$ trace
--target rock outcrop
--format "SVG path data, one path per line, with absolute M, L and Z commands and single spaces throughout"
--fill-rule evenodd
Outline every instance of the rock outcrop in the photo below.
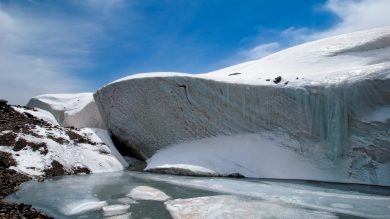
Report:
M 169 146 L 198 141 L 202 143 L 201 139 L 250 134 L 258 135 L 271 141 L 275 147 L 280 147 L 295 155 L 290 159 L 298 159 L 317 170 L 317 175 L 304 174 L 290 175 L 286 178 L 291 178 L 386 185 L 390 185 L 390 140 L 389 136 L 390 120 L 390 28 L 382 28 L 338 36 L 301 45 L 274 54 L 267 57 L 205 74 L 195 75 L 176 73 L 160 73 L 135 75 L 115 81 L 98 90 L 94 95 L 99 110 L 107 127 L 115 137 L 128 146 L 131 151 L 140 158 L 153 160 L 155 153 Z M 201 157 L 195 166 L 219 173 L 224 162 L 237 163 L 235 172 L 226 172 L 222 174 L 239 174 L 252 177 L 268 177 L 274 166 L 285 165 L 281 170 L 299 172 L 298 166 L 294 166 L 294 161 L 272 160 L 265 166 L 251 166 L 252 162 L 246 162 L 246 157 L 232 160 L 228 157 L 218 157 L 218 151 L 210 151 L 212 159 Z M 180 169 L 194 167 L 194 163 L 183 163 L 183 160 L 171 158 L 158 163 L 152 168 L 166 170 L 181 164 Z M 257 141 L 253 146 L 259 149 L 267 147 L 262 141 Z M 240 142 L 225 148 L 241 148 Z M 179 153 L 182 147 L 175 147 L 177 150 L 170 153 Z M 193 157 L 197 156 L 196 150 L 190 150 Z M 214 144 L 230 144 L 226 140 Z M 268 153 L 263 150 L 253 150 L 257 153 Z M 270 157 L 278 157 L 278 154 L 269 154 Z M 278 83 L 272 81 L 268 79 L 275 79 Z
M 75 94 L 46 94 L 38 96 L 31 98 L 27 105 L 29 107 L 33 108 L 37 108 L 45 110 L 53 114 L 59 124 L 65 127 L 71 127 L 82 128 L 86 127 L 93 128 L 105 128 L 93 97 L 93 93 L 77 93 Z

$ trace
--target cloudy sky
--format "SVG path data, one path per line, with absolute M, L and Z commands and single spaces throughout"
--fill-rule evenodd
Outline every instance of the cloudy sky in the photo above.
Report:
M 25 104 L 29 97 L 45 93 L 82 92 L 93 91 L 115 79 L 134 73 L 158 71 L 175 71 L 193 73 L 202 73 L 246 61 L 263 57 L 273 52 L 301 43 L 325 37 L 358 30 L 390 25 L 390 0 L 209 0 L 73 0 L 61 1 L 39 0 L 0 0 L 0 98 L 6 99 L 15 104 Z

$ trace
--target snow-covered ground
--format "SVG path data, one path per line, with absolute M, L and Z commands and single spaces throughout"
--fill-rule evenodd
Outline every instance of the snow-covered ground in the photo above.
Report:
M 27 105 L 28 107 L 35 108 L 39 108 L 48 111 L 53 114 L 56 119 L 60 125 L 65 126 L 72 126 L 78 128 L 88 127 L 91 128 L 105 128 L 93 97 L 93 93 L 77 93 L 73 94 L 47 94 L 41 95 L 31 98 Z
M 29 113 L 34 116 L 41 119 L 45 120 L 45 121 L 50 123 L 54 125 L 59 125 L 55 117 L 49 112 L 45 110 L 40 109 L 38 108 L 34 110 L 27 110 L 26 108 L 20 107 L 13 107 L 13 109 L 20 113 Z
M 178 174 L 189 173 L 196 175 L 225 176 L 239 174 L 246 177 L 257 178 L 263 177 L 279 179 L 314 179 L 325 181 L 342 181 L 348 170 L 342 162 L 336 166 L 325 157 L 320 160 L 309 157 L 301 157 L 297 152 L 299 149 L 299 143 L 295 140 L 282 135 L 275 135 L 277 132 L 272 133 L 254 134 L 247 134 L 232 136 L 224 136 L 209 138 L 191 142 L 187 142 L 171 146 L 160 150 L 149 160 L 146 170 L 151 170 Z M 357 180 L 354 182 L 362 182 Z
M 197 172 L 224 174 L 237 174 L 260 177 L 275 177 L 319 180 L 330 179 L 340 182 L 361 182 L 369 184 L 390 185 L 390 139 L 389 134 L 390 121 L 387 117 L 388 107 L 390 103 L 390 27 L 374 29 L 346 34 L 304 44 L 281 51 L 261 59 L 252 61 L 204 74 L 195 75 L 180 73 L 158 73 L 134 75 L 114 81 L 98 90 L 94 95 L 97 104 L 107 128 L 122 142 L 126 144 L 138 156 L 149 160 L 149 169 L 171 170 L 180 168 L 182 173 Z M 281 146 L 278 138 L 263 140 L 263 136 L 269 133 L 287 139 Z M 255 143 L 248 144 L 253 138 L 257 138 Z M 186 160 L 175 154 L 186 155 Z M 248 134 L 257 137 L 242 138 Z M 238 142 L 243 141 L 243 146 Z
M 115 147 L 107 131 L 102 129 L 90 128 L 83 128 L 78 130 L 74 129 L 68 129 L 57 126 L 56 122 L 50 114 L 50 113 L 43 110 L 34 111 L 19 107 L 13 107 L 17 112 L 26 113 L 33 115 L 39 119 L 43 119 L 49 122 L 53 122 L 51 127 L 43 124 L 39 125 L 35 125 L 25 133 L 22 132 L 16 133 L 16 141 L 20 140 L 27 141 L 27 146 L 20 150 L 15 150 L 13 146 L 7 145 L 0 145 L 0 151 L 11 153 L 18 165 L 10 167 L 10 168 L 31 176 L 41 176 L 45 175 L 45 170 L 49 169 L 53 166 L 53 161 L 57 161 L 62 165 L 64 170 L 70 173 L 76 172 L 77 168 L 87 168 L 92 173 L 110 172 L 123 170 L 128 164 L 119 153 Z M 0 136 L 12 132 L 11 130 L 7 130 L 0 133 Z M 34 149 L 32 144 L 42 145 L 38 150 Z M 81 142 L 80 138 L 84 138 Z M 77 135 L 74 137 L 71 135 Z
M 293 47 L 280 51 L 258 60 L 254 60 L 207 73 L 195 75 L 173 72 L 166 72 L 144 73 L 125 77 L 112 82 L 106 86 L 129 80 L 146 78 L 167 77 L 189 77 L 209 79 L 230 83 L 273 86 L 283 86 L 283 83 L 277 85 L 272 82 L 275 77 L 282 76 L 282 82 L 288 82 L 288 87 L 304 87 L 312 85 L 331 84 L 354 80 L 363 79 L 373 74 L 383 73 L 388 78 L 390 77 L 387 69 L 389 69 L 390 43 L 390 27 L 385 27 L 374 29 L 361 31 L 318 40 Z

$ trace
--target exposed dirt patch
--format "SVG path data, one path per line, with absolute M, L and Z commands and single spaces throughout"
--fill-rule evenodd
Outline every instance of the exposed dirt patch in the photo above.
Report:
M 60 144 L 69 144 L 69 141 L 62 137 L 56 137 L 52 135 L 49 135 L 46 137 Z
M 26 175 L 16 172 L 15 170 L 9 169 L 9 167 L 17 165 L 17 163 L 10 153 L 4 152 L 0 152 L 0 199 L 2 199 L 6 196 L 18 190 L 20 184 L 27 181 L 31 179 L 31 178 Z
M 83 143 L 87 144 L 96 145 L 96 142 L 92 142 L 91 140 L 86 137 L 79 134 L 73 131 L 69 130 L 67 130 L 66 133 L 69 137 L 72 140 L 77 143 Z
M 45 155 L 49 152 L 48 151 L 46 143 L 42 142 L 38 143 L 28 141 L 22 138 L 19 138 L 18 141 L 15 142 L 13 149 L 15 151 L 19 151 L 27 147 L 28 146 L 34 151 L 35 151 L 39 150 L 41 154 Z
M 10 153 L 0 151 L 0 167 L 7 168 L 11 167 L 12 166 L 16 166 L 17 164 L 17 163 Z
M 92 172 L 86 167 L 75 167 L 70 170 L 71 171 L 66 170 L 62 164 L 55 160 L 51 163 L 51 168 L 44 170 L 45 174 L 45 177 L 50 177 L 66 175 L 75 174 L 88 174 Z
M 23 183 L 32 179 L 29 176 L 19 173 L 12 169 L 8 169 L 1 167 L 0 168 L 0 183 L 1 187 L 0 192 L 0 199 L 2 199 L 6 196 L 12 193 L 13 193 L 19 189 L 19 185 Z
M 72 169 L 73 173 L 76 174 L 88 174 L 92 172 L 88 169 L 89 168 L 84 167 L 76 167 Z
M 104 149 L 99 149 L 99 153 L 102 154 L 106 155 L 109 154 L 110 154 L 110 152 Z
M 3 146 L 8 146 L 15 145 L 17 135 L 15 133 L 10 132 L 0 135 L 0 145 Z
M 55 160 L 51 162 L 51 168 L 44 170 L 46 178 L 47 177 L 59 176 L 68 174 L 66 170 L 64 168 L 62 164 Z
M 22 219 L 26 218 L 47 219 L 52 218 L 54 217 L 50 217 L 44 213 L 39 211 L 35 209 L 30 205 L 22 203 L 19 204 L 1 201 L 0 202 L 0 219 L 18 218 Z
M 18 141 L 15 142 L 13 149 L 15 151 L 19 151 L 25 148 L 26 146 L 27 148 L 28 143 L 25 139 L 21 138 L 19 138 Z M 10 144 L 9 146 L 11 146 Z
M 46 155 L 48 153 L 48 149 L 46 143 L 43 142 L 39 143 L 31 143 L 30 141 L 29 146 L 33 149 L 31 150 L 36 151 L 38 150 L 41 154 Z
M 37 125 L 45 127 L 51 127 L 53 126 L 49 123 L 41 119 L 39 119 L 35 117 L 28 113 L 20 113 L 12 108 L 11 106 L 7 105 L 0 105 L 0 132 L 8 130 L 11 130 L 17 133 L 22 133 L 29 134 L 31 133 L 30 129 L 34 127 L 34 125 Z

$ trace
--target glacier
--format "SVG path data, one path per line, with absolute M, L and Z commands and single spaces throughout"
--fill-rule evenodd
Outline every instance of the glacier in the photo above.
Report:
M 63 126 L 68 127 L 72 126 L 78 128 L 83 128 L 87 127 L 92 128 L 98 128 L 105 129 L 105 127 L 93 97 L 93 93 L 76 93 L 72 94 L 45 94 L 34 97 L 31 98 L 27 104 L 27 107 L 36 108 L 48 111 L 53 115 L 59 124 Z
M 147 169 L 151 171 L 186 174 L 242 175 L 247 177 L 303 179 L 383 185 L 390 186 L 390 122 L 388 112 L 390 105 L 390 27 L 375 29 L 351 33 L 302 44 L 273 54 L 261 59 L 240 64 L 208 73 L 195 75 L 183 73 L 166 72 L 132 75 L 113 82 L 103 87 L 94 93 L 94 98 L 105 125 L 111 133 L 131 151 L 134 156 L 148 161 Z M 232 154 L 241 150 L 253 152 L 242 156 Z M 255 159 L 269 159 L 264 163 Z M 180 155 L 186 155 L 189 159 L 182 159 Z M 285 155 L 290 159 L 282 159 Z M 232 163 L 237 165 L 232 169 Z

